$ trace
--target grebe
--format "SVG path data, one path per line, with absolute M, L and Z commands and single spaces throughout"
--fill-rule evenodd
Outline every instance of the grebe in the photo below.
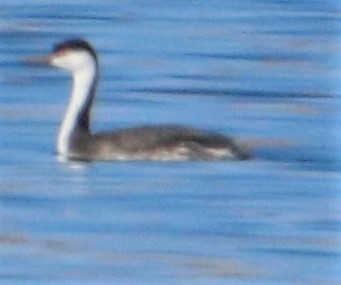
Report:
M 92 134 L 90 130 L 90 113 L 99 76 L 97 55 L 94 49 L 87 41 L 79 39 L 73 39 L 57 44 L 50 55 L 43 57 L 39 57 L 39 61 L 47 63 L 53 66 L 68 70 L 72 73 L 73 84 L 69 102 L 59 130 L 56 145 L 58 155 L 67 160 L 83 160 L 87 161 L 98 160 L 149 160 L 172 161 L 201 160 L 244 160 L 250 157 L 248 151 L 235 143 L 233 139 L 220 134 L 176 125 L 167 125 L 145 126 L 100 133 Z M 38 62 L 37 58 L 31 62 Z

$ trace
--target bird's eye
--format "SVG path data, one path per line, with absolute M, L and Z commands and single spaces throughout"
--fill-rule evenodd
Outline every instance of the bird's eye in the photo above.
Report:
M 68 50 L 66 49 L 62 49 L 58 51 L 54 54 L 59 57 L 62 56 L 66 55 L 68 52 Z

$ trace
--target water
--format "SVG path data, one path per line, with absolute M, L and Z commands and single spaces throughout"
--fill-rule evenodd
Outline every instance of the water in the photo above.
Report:
M 339 151 L 340 64 L 338 56 L 340 48 L 340 7 L 336 1 L 160 1 L 90 1 L 14 1 L 1 1 L 0 8 L 0 223 L 0 284 L 339 284 L 341 280 L 340 266 Z M 25 66 L 20 61 L 22 57 L 49 52 L 53 44 L 65 38 L 86 37 L 99 51 L 102 76 L 93 117 L 93 129 L 99 130 L 153 123 L 177 123 L 213 130 L 232 135 L 251 146 L 255 159 L 244 162 L 198 162 L 179 163 L 133 162 L 80 164 L 59 162 L 54 154 L 54 140 L 69 93 L 69 75 L 58 70 Z

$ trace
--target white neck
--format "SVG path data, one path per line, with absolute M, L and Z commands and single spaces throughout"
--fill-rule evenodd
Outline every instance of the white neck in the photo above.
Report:
M 97 71 L 96 64 L 94 63 L 84 68 L 74 71 L 72 75 L 73 77 L 73 85 L 70 99 L 58 134 L 57 143 L 57 153 L 63 156 L 68 156 L 70 153 L 70 142 L 73 134 L 77 127 L 79 117 L 80 113 L 89 99 L 89 96 L 92 96 L 91 89 L 95 79 Z

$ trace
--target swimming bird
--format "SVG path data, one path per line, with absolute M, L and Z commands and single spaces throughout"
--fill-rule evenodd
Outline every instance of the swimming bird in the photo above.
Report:
M 72 89 L 68 105 L 58 133 L 56 147 L 58 155 L 67 160 L 82 160 L 86 161 L 101 160 L 146 160 L 169 161 L 208 160 L 244 160 L 250 157 L 249 151 L 239 145 L 231 138 L 221 134 L 189 127 L 174 125 L 157 125 L 120 129 L 109 132 L 92 133 L 90 129 L 90 115 L 99 78 L 99 65 L 96 51 L 88 42 L 82 39 L 71 39 L 55 45 L 51 54 L 41 57 L 36 57 L 30 62 L 43 62 L 69 71 L 72 75 Z

